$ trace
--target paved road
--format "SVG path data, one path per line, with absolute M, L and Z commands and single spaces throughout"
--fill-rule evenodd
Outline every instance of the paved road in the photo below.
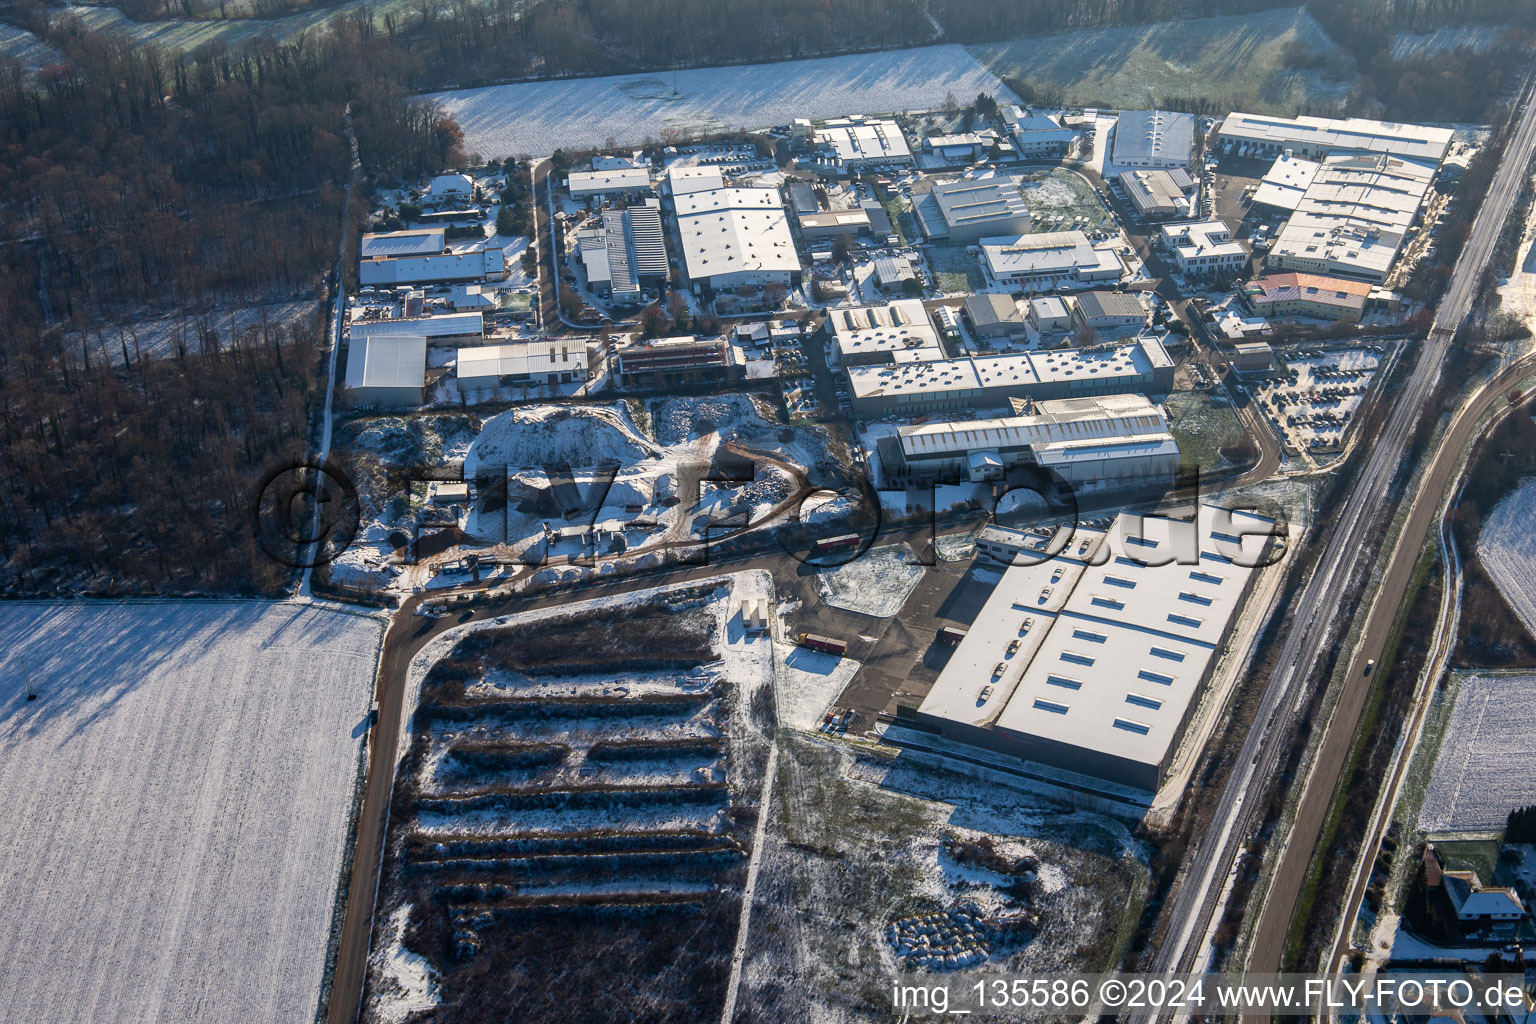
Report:
M 1166 936 L 1153 956 L 1152 970 L 1194 970 L 1210 929 L 1222 889 L 1237 856 L 1254 831 L 1262 797 L 1285 751 L 1291 723 L 1305 702 L 1306 686 L 1349 622 L 1343 613 L 1355 568 L 1372 559 L 1385 531 L 1386 494 L 1437 381 L 1454 333 L 1467 316 L 1497 236 L 1513 204 L 1536 138 L 1535 104 L 1522 115 L 1440 305 L 1436 321 L 1398 395 L 1380 435 L 1375 438 L 1351 490 L 1338 507 L 1325 548 L 1295 607 L 1276 666 L 1234 769 L 1217 802 L 1210 826 L 1199 836 L 1167 906 Z M 1274 881 L 1249 964 L 1253 971 L 1273 970 L 1283 949 L 1284 934 L 1333 786 L 1328 777 L 1336 779 L 1353 730 L 1352 699 L 1365 690 L 1360 659 L 1350 663 L 1348 683 L 1333 721 L 1343 738 L 1335 741 L 1331 727 L 1320 758 L 1280 863 L 1285 874 Z M 1395 580 L 1402 571 L 1394 560 L 1386 566 L 1387 579 Z M 1410 571 L 1419 545 L 1403 555 Z
M 1460 410 L 1425 476 L 1419 499 L 1406 523 L 1390 579 L 1385 581 L 1372 609 L 1357 657 L 1380 661 L 1383 648 L 1405 596 L 1404 586 L 1416 562 L 1410 555 L 1423 547 L 1430 530 L 1438 529 L 1441 501 L 1455 484 L 1460 457 L 1488 412 L 1508 406 L 1508 394 L 1518 383 L 1536 371 L 1536 354 L 1507 367 L 1479 391 L 1479 395 Z M 1357 861 L 1358 870 L 1345 905 L 1335 946 L 1328 954 L 1326 969 L 1333 970 L 1350 950 L 1352 928 L 1374 870 L 1375 852 L 1393 814 L 1393 798 L 1411 761 L 1412 749 L 1405 749 L 1384 787 L 1388 787 L 1388 800 L 1378 819 L 1373 821 L 1365 845 L 1371 854 Z M 1285 941 L 1285 932 L 1294 912 L 1292 901 L 1272 899 L 1260 926 L 1251 960 L 1277 964 L 1284 950 L 1274 944 Z M 1408 715 L 1410 724 L 1423 714 L 1434 689 L 1432 679 L 1420 696 L 1420 704 Z M 1341 729 L 1330 729 L 1328 744 L 1343 745 L 1345 755 L 1354 730 L 1346 737 Z M 1367 687 L 1362 686 L 1352 703 L 1355 721 Z M 1342 764 L 1342 755 L 1331 749 L 1321 762 Z M 1323 778 L 1308 789 L 1308 797 L 1315 790 L 1321 799 Z M 1456 642 L 1453 634 L 1441 638 L 1449 646 Z

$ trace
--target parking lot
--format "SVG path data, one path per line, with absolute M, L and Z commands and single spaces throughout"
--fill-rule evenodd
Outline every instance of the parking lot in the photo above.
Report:
M 1341 351 L 1303 350 L 1283 358 L 1288 371 L 1255 383 L 1251 388 L 1261 407 L 1293 450 L 1313 455 L 1342 451 L 1349 426 L 1363 404 L 1384 354 L 1383 346 L 1365 346 Z

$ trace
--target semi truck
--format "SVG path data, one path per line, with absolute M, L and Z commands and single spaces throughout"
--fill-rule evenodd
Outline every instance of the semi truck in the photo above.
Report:
M 822 554 L 839 551 L 856 549 L 863 539 L 857 534 L 846 534 L 832 537 L 815 539 L 812 545 L 812 554 Z
M 806 633 L 799 633 L 798 638 L 798 644 L 809 649 L 841 656 L 846 653 L 847 645 L 844 641 L 814 634 Z

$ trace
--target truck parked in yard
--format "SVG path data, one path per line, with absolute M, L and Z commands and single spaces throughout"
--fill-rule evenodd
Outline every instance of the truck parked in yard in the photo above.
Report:
M 798 637 L 798 645 L 813 650 L 843 656 L 848 648 L 846 642 L 836 639 L 808 633 L 800 633 Z

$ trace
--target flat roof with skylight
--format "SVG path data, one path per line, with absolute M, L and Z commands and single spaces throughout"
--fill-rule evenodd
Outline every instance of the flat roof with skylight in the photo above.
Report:
M 1156 789 L 1252 584 L 1274 523 L 1255 514 L 1202 505 L 1193 522 L 1120 514 L 1107 532 L 1067 528 L 1046 542 L 1044 536 L 992 528 L 1001 538 L 1013 533 L 1018 557 L 1004 575 L 917 711 L 920 719 L 938 726 L 949 737 L 1148 790 Z M 1039 552 L 1059 549 L 1061 553 L 1047 559 Z

